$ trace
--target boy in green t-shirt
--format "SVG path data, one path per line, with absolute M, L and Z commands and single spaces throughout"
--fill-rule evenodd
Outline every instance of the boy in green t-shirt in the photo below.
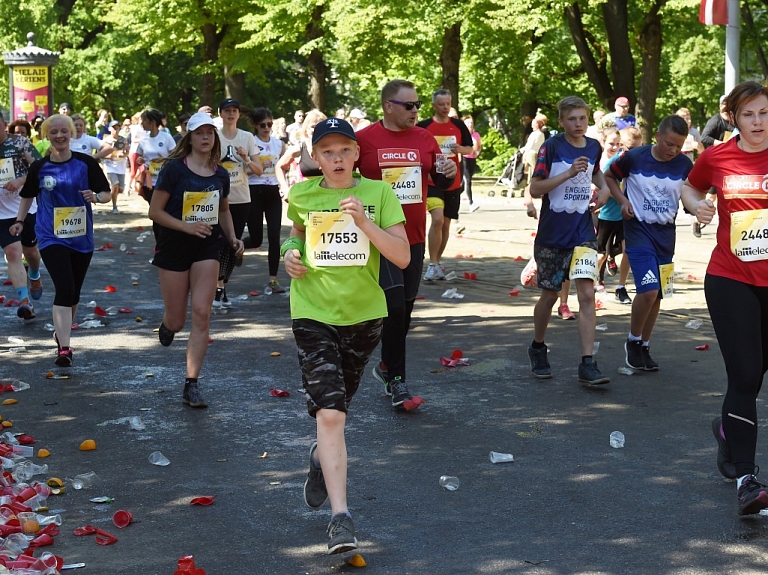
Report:
M 386 182 L 353 177 L 353 168 L 360 154 L 354 129 L 344 120 L 330 118 L 314 127 L 312 156 L 323 172 L 323 177 L 310 179 L 292 186 L 287 216 L 293 221 L 290 237 L 282 246 L 286 272 L 292 279 L 290 299 L 292 322 L 309 414 L 316 418 L 317 440 L 310 448 L 309 474 L 304 486 L 305 503 L 316 510 L 330 497 L 333 516 L 328 527 L 328 554 L 335 554 L 358 548 L 353 522 L 348 510 L 346 494 L 347 456 L 344 433 L 347 408 L 358 387 L 365 367 L 381 336 L 382 319 L 387 313 L 385 295 L 378 282 L 380 254 L 403 269 L 410 261 L 410 249 L 404 227 L 405 218 L 397 197 Z

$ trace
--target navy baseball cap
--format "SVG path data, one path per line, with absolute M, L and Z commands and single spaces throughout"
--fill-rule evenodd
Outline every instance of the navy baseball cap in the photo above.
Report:
M 232 98 L 228 98 L 221 101 L 219 105 L 219 111 L 221 111 L 228 107 L 234 107 L 240 110 L 240 105 L 238 101 Z
M 354 129 L 347 121 L 337 118 L 328 118 L 315 126 L 312 141 L 313 145 L 317 144 L 324 137 L 331 134 L 340 134 L 349 138 L 355 141 L 357 141 Z

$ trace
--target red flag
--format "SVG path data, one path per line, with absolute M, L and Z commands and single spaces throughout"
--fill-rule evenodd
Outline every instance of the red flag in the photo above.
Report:
M 728 25 L 728 0 L 701 0 L 699 19 L 702 24 L 709 25 Z

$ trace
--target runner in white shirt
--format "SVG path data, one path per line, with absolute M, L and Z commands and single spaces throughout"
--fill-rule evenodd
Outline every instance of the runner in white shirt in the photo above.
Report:
M 149 204 L 162 164 L 160 160 L 167 157 L 172 149 L 176 148 L 176 143 L 170 134 L 162 130 L 163 113 L 156 109 L 150 108 L 141 113 L 141 124 L 146 133 L 137 149 L 137 164 L 145 166 L 142 181 L 142 195 Z
M 235 99 L 227 98 L 220 103 L 218 111 L 224 126 L 218 130 L 221 146 L 221 156 L 222 164 L 229 173 L 230 179 L 229 210 L 231 214 L 236 237 L 241 240 L 250 209 L 250 193 L 248 183 L 248 173 L 261 174 L 263 170 L 259 157 L 259 150 L 251 133 L 237 128 L 237 124 L 240 117 L 240 105 Z M 222 249 L 220 257 L 220 268 L 216 293 L 212 304 L 214 308 L 231 307 L 231 302 L 227 299 L 226 286 L 236 265 L 242 263 L 242 258 L 235 258 L 235 252 L 229 245 Z
M 109 144 L 85 133 L 85 121 L 80 114 L 74 114 L 70 116 L 74 123 L 76 132 L 75 137 L 70 139 L 70 150 L 88 155 L 100 159 L 105 157 L 112 153 L 113 149 Z
M 109 132 L 102 140 L 112 146 L 114 151 L 104 159 L 105 172 L 110 183 L 111 189 L 112 209 L 112 213 L 118 213 L 117 202 L 118 195 L 124 191 L 125 185 L 125 177 L 127 169 L 127 158 L 128 152 L 126 139 L 118 133 L 119 125 L 118 121 L 112 120 L 108 126 Z

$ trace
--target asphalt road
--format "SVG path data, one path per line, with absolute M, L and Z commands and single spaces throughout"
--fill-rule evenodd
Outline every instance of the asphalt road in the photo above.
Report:
M 536 289 L 509 296 L 530 253 L 535 222 L 526 217 L 519 200 L 496 195 L 473 214 L 460 214 L 465 231 L 448 242 L 446 264 L 460 279 L 423 285 L 409 342 L 408 383 L 428 403 L 416 413 L 394 413 L 380 385 L 367 375 L 348 415 L 349 499 L 367 572 L 386 574 L 754 574 L 768 572 L 766 517 L 737 517 L 735 486 L 718 475 L 710 421 L 719 411 L 725 387 L 724 368 L 705 307 L 701 280 L 715 236 L 712 225 L 694 240 L 684 217 L 680 217 L 675 297 L 665 302 L 651 346 L 659 373 L 620 375 L 630 311 L 607 293 L 598 315 L 599 365 L 613 380 L 597 390 L 579 386 L 577 324 L 553 318 L 548 336 L 554 379 L 539 382 L 530 375 L 525 350 L 532 337 L 532 310 Z M 46 372 L 66 373 L 53 365 L 55 346 L 47 329 L 53 295 L 47 274 L 36 321 L 23 323 L 12 308 L 0 308 L 0 379 L 26 381 L 32 388 L 14 395 L 20 403 L 1 407 L 0 414 L 52 452 L 47 476 L 67 478 L 93 470 L 101 480 L 95 487 L 50 498 L 50 507 L 65 520 L 51 550 L 96 575 L 172 575 L 178 558 L 191 553 L 207 574 L 313 574 L 354 572 L 342 556 L 325 556 L 329 510 L 311 511 L 301 497 L 314 422 L 306 413 L 290 324 L 288 296 L 238 297 L 263 288 L 267 278 L 265 250 L 250 250 L 230 282 L 231 311 L 212 316 L 211 343 L 200 380 L 210 407 L 199 411 L 182 405 L 186 330 L 166 350 L 153 332 L 163 315 L 156 270 L 150 264 L 152 241 L 137 239 L 148 226 L 142 199 L 121 198 L 119 215 L 100 208 L 96 221 L 97 247 L 111 243 L 115 248 L 96 252 L 86 282 L 78 322 L 88 313 L 87 303 L 133 310 L 104 318 L 105 327 L 74 331 L 75 364 L 68 379 L 46 379 Z M 73 530 L 88 523 L 116 534 L 115 545 L 97 547 L 93 537 L 74 537 Z M 439 360 L 459 349 L 472 365 L 446 370 Z M 134 523 L 121 531 L 110 523 L 117 509 L 132 511 Z M 462 483 L 456 492 L 443 491 L 437 483 L 441 475 L 456 475 Z M 611 449 L 608 435 L 618 429 L 627 436 L 624 449 Z M 490 450 L 514 454 L 514 463 L 490 464 Z M 172 462 L 166 468 L 150 464 L 147 457 L 158 449 Z M 26 350 L 12 354 L 7 336 L 22 337 Z M 214 495 L 213 506 L 191 506 L 191 498 Z M 88 437 L 98 442 L 96 451 L 80 452 L 77 446 Z M 132 431 L 128 420 L 139 416 L 147 429 Z M 464 299 L 440 298 L 448 288 L 456 288 Z M 114 504 L 94 504 L 90 497 L 113 496 Z M 291 397 L 273 398 L 269 389 L 289 390 Z M 697 331 L 684 326 L 693 317 L 704 321 Z M 477 274 L 477 281 L 463 280 L 464 272 Z M 12 298 L 11 286 L 3 286 L 0 293 Z

